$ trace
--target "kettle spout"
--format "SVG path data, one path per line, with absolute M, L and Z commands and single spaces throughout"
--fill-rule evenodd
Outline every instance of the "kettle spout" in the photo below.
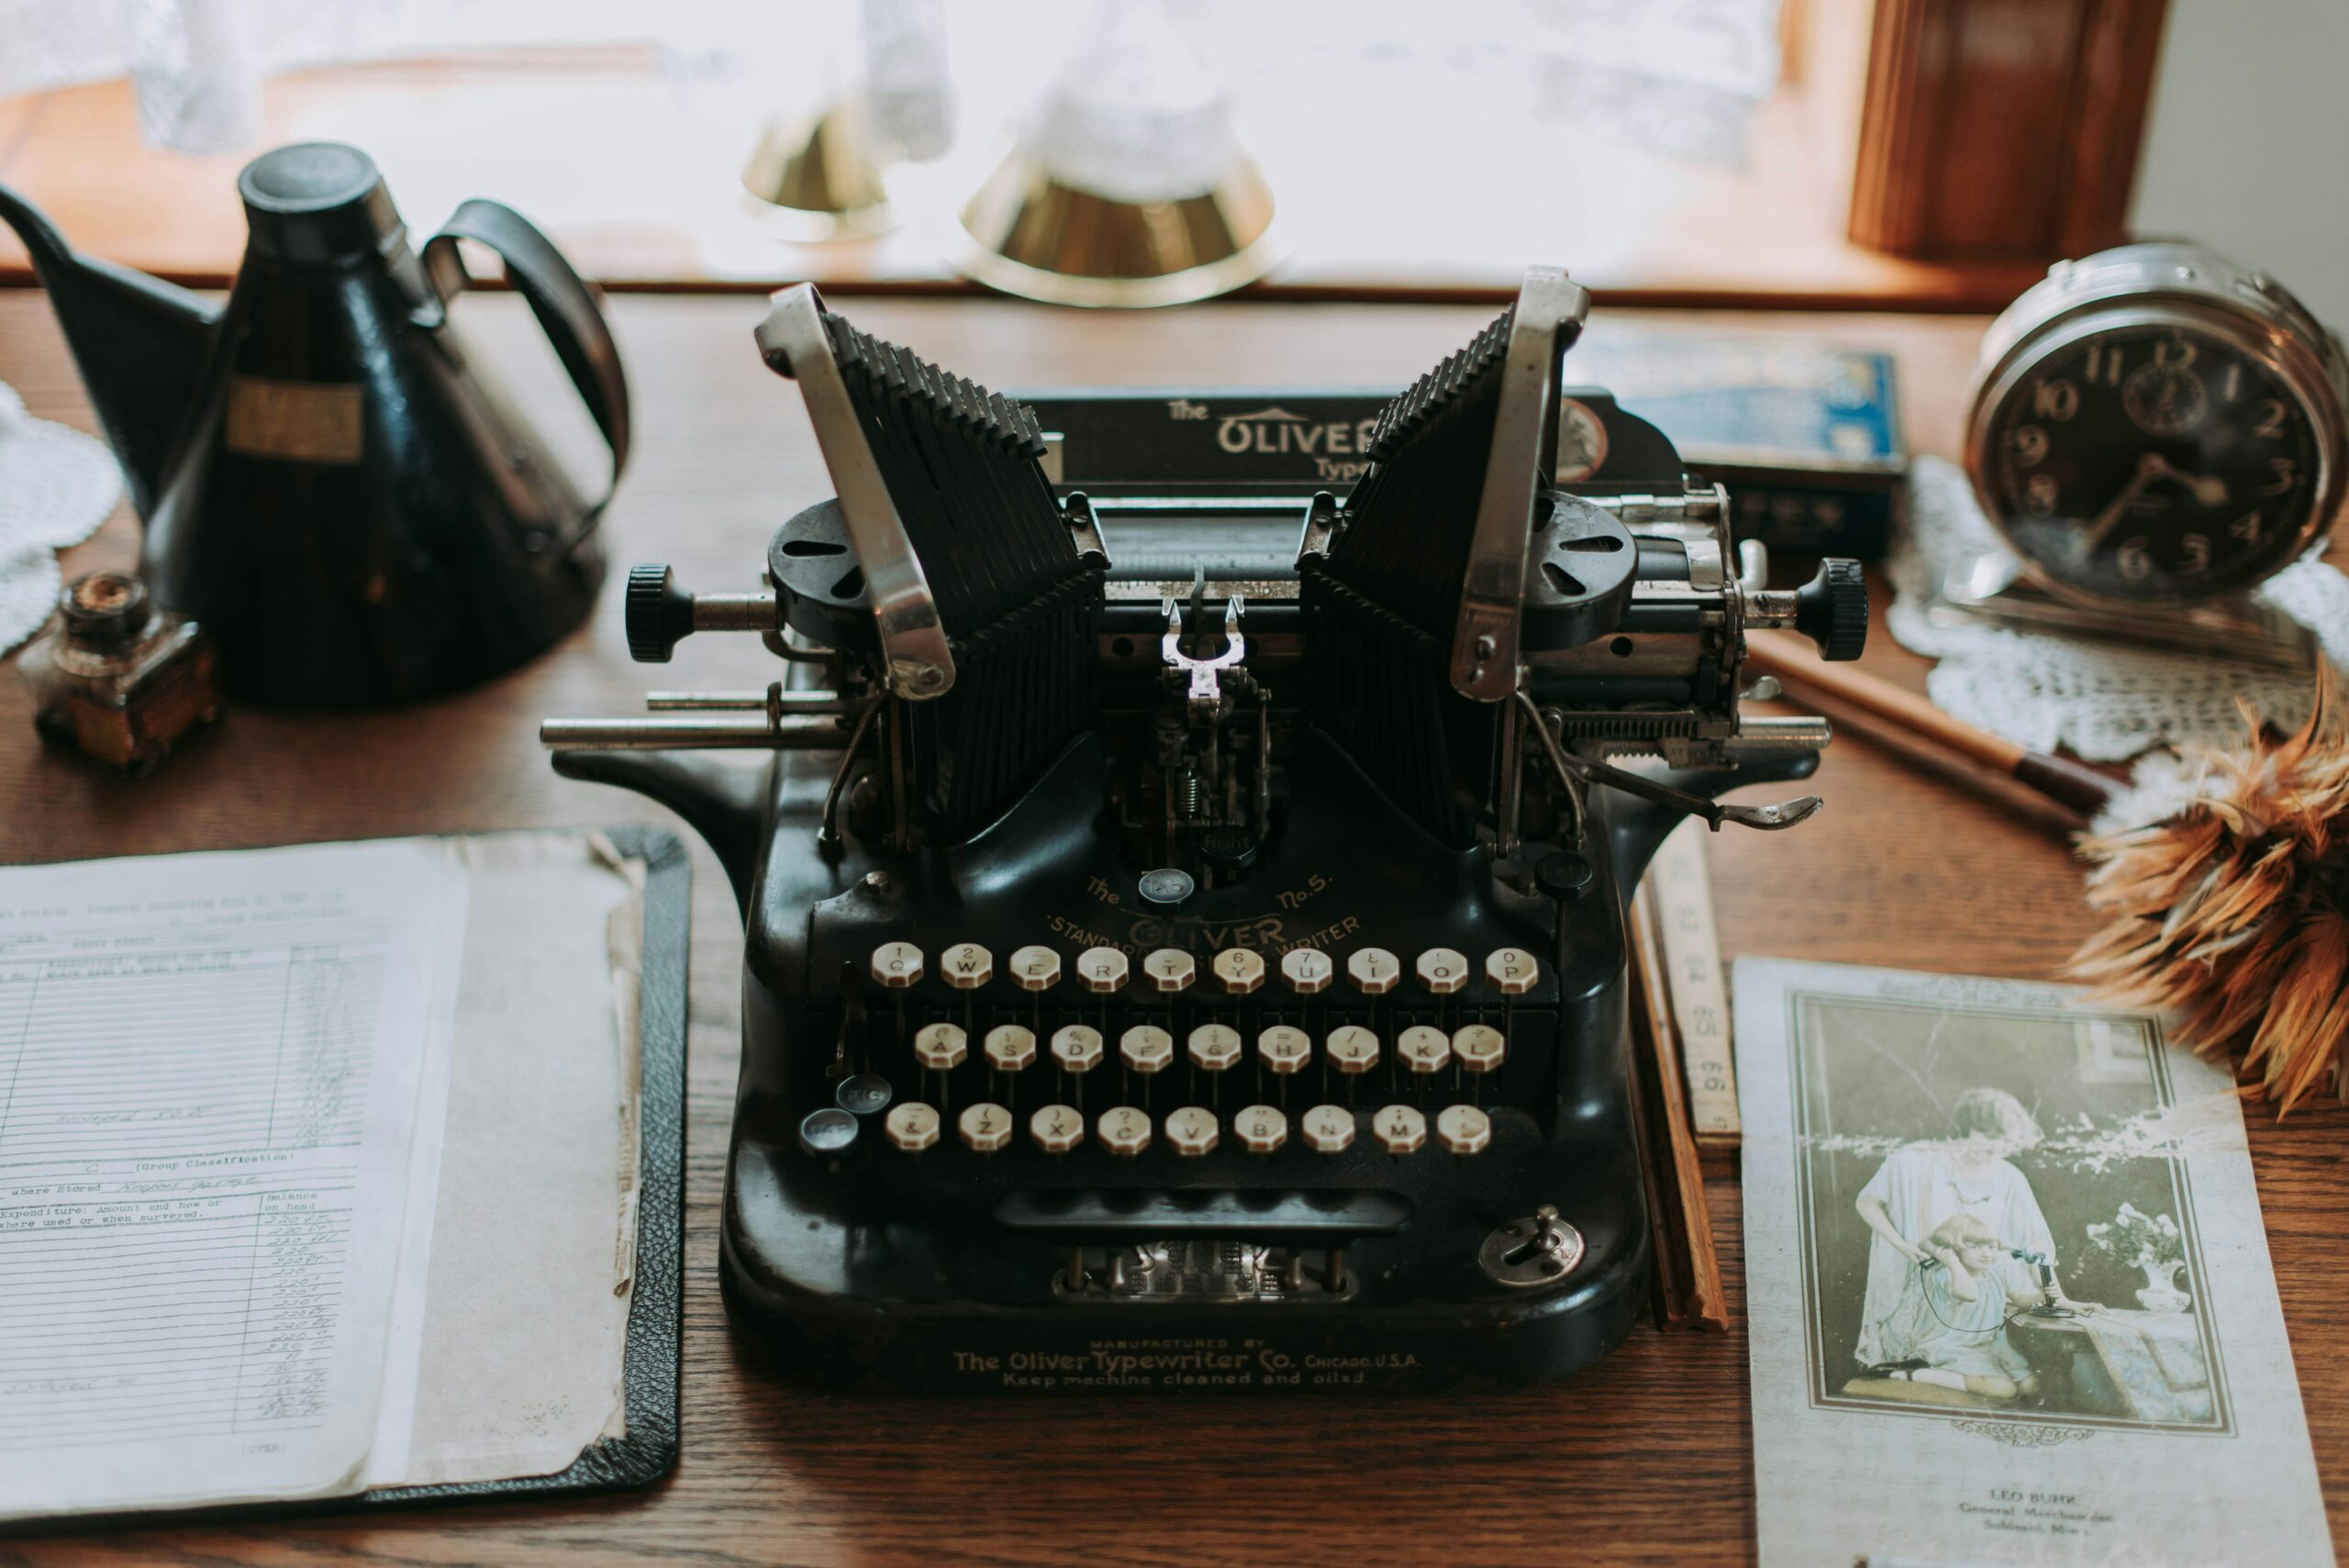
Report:
M 220 309 L 185 290 L 118 265 L 74 253 L 40 212 L 6 186 L 0 184 L 0 219 L 16 231 L 49 295 L 87 392 L 122 470 L 134 508 L 145 518 L 160 493 L 182 420 L 193 405 Z
M 609 784 L 634 790 L 672 809 L 700 834 L 724 866 L 746 920 L 759 863 L 766 786 L 764 771 L 729 768 L 706 756 L 679 751 L 567 751 L 553 754 L 554 771 L 566 777 Z

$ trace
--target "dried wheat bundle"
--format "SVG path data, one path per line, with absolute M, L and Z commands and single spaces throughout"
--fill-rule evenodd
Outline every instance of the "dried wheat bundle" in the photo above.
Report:
M 2306 725 L 2288 740 L 2271 740 L 2246 707 L 2251 737 L 2243 749 L 2200 753 L 2201 786 L 2192 803 L 2160 823 L 2084 841 L 2083 851 L 2096 864 L 2087 883 L 2090 904 L 2116 918 L 2076 955 L 2070 970 L 2110 1002 L 2175 1011 L 2184 1041 L 2204 1054 L 2233 1056 L 2249 1096 L 2272 1098 L 2286 1112 L 2326 1082 L 2349 1101 L 2349 695 L 2330 667 L 2319 670 L 2317 702 Z

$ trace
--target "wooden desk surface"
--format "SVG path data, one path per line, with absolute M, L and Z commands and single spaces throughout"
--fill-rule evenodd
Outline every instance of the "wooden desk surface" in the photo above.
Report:
M 1610 1361 L 1569 1385 L 1520 1395 L 1401 1400 L 1184 1398 L 962 1403 L 810 1396 L 763 1374 L 731 1337 L 717 1292 L 717 1218 L 736 1062 L 739 925 L 714 861 L 696 844 L 683 1462 L 672 1481 L 639 1495 L 0 1543 L 0 1562 L 1141 1562 L 1741 1563 L 1753 1555 L 1745 1336 L 1661 1335 L 1642 1326 Z M 534 740 L 540 716 L 630 712 L 647 684 L 740 686 L 767 680 L 749 639 L 696 639 L 655 681 L 625 658 L 617 594 L 607 593 L 593 623 L 529 668 L 462 697 L 392 712 L 307 717 L 239 710 L 148 782 L 122 782 L 36 742 L 20 683 L 0 680 L 0 862 L 416 833 L 663 818 L 635 795 L 557 779 Z M 1818 774 L 1827 811 L 1789 836 L 1724 833 L 1713 842 L 1721 929 L 1733 951 L 2046 979 L 2090 925 L 2061 834 L 1991 808 L 1972 790 L 1918 773 L 1864 740 L 1843 739 Z M 608 520 L 615 563 L 666 558 L 693 587 L 751 586 L 772 528 L 828 489 L 795 395 L 763 370 L 750 343 L 755 300 L 628 297 L 615 306 L 636 390 L 639 456 Z M 997 303 L 860 300 L 858 322 L 994 384 L 1360 382 L 1407 379 L 1466 340 L 1485 313 L 1460 307 L 1231 304 L 1147 317 L 1079 316 Z M 2349 1321 L 2339 1262 L 2349 1210 L 2343 1112 L 2321 1107 L 2279 1128 L 2254 1111 L 2250 1140 L 2321 1473 L 2338 1539 L 2349 1537 Z M 1890 346 L 1901 355 L 1909 441 L 1919 451 L 1953 452 L 1965 370 L 1982 323 L 1967 318 L 1639 316 L 1657 330 L 1765 332 Z M 36 413 L 91 428 L 90 413 L 38 293 L 0 293 L 0 372 Z M 529 334 L 513 299 L 465 301 L 467 329 L 502 356 Z M 1738 1187 L 1716 1179 L 1707 1192 L 1741 1311 Z M 132 528 L 119 514 L 68 570 L 130 562 Z M 1919 686 L 1923 665 L 1878 637 L 1869 667 Z M 529 361 L 521 389 L 534 406 L 561 395 L 550 364 Z

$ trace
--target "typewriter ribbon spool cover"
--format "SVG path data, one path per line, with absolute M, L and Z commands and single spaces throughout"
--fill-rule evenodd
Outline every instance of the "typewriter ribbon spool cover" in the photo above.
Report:
M 778 294 L 757 340 L 770 367 L 798 383 L 837 492 L 781 520 L 759 589 L 696 593 L 653 564 L 629 577 L 630 650 L 656 662 L 697 631 L 757 631 L 780 662 L 767 692 L 658 694 L 650 717 L 547 722 L 559 772 L 642 790 L 701 830 L 726 865 L 745 916 L 743 1066 L 723 1215 L 721 1278 L 739 1329 L 807 1382 L 943 1391 L 1442 1386 L 1563 1376 L 1604 1356 L 1648 1300 L 1649 1230 L 1629 1083 L 1624 905 L 1660 838 L 1683 817 L 1768 830 L 1804 820 L 1817 799 L 1724 806 L 1720 791 L 1809 773 L 1826 727 L 1740 712 L 1745 629 L 1792 625 L 1852 658 L 1866 628 L 1857 566 L 1831 562 L 1802 590 L 1771 591 L 1731 550 L 1722 492 L 1691 480 L 1661 433 L 1561 376 L 1588 300 L 1560 271 L 1535 268 L 1515 306 L 1378 412 L 1347 426 L 1351 484 L 1231 485 L 1161 470 L 1087 495 L 1053 480 L 1053 439 L 1034 411 L 857 330 L 804 285 Z M 1604 416 L 1605 466 L 1558 462 Z M 700 752 L 764 749 L 769 766 L 745 773 Z

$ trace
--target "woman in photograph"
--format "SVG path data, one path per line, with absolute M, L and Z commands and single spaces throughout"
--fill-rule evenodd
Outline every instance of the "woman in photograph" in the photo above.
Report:
M 1955 1103 L 1953 1137 L 1908 1143 L 1891 1151 L 1854 1202 L 1857 1212 L 1874 1233 L 1856 1358 L 1865 1366 L 1876 1366 L 1907 1355 L 1907 1347 L 1887 1343 L 1887 1321 L 1900 1304 L 1905 1277 L 1930 1256 L 1924 1244 L 1943 1222 L 1959 1214 L 1978 1219 L 2007 1246 L 2055 1260 L 2051 1233 L 2028 1180 L 2009 1157 L 2038 1144 L 2042 1134 L 2033 1118 L 2010 1093 L 1981 1086 L 1964 1093 Z

